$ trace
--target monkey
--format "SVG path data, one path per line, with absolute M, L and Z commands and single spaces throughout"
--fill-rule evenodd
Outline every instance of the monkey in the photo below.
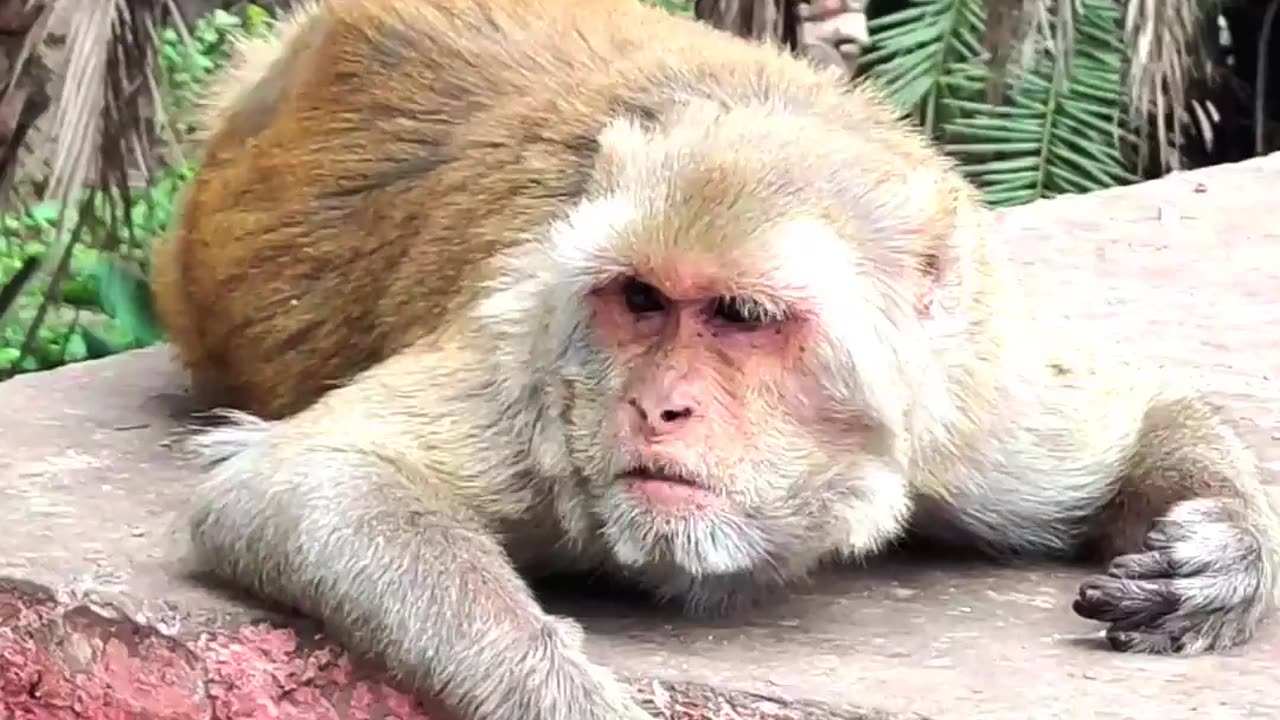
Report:
M 155 248 L 152 283 L 161 323 L 197 397 L 225 420 L 188 440 L 203 467 L 185 527 L 198 566 L 246 591 L 318 618 L 338 642 L 385 665 L 405 687 L 469 720 L 596 720 L 646 717 L 614 672 L 588 658 L 578 623 L 541 607 L 529 579 L 552 572 L 604 573 L 696 616 L 750 611 L 823 567 L 877 556 L 913 530 L 994 553 L 1096 561 L 1073 601 L 1076 614 L 1101 622 L 1115 651 L 1189 655 L 1246 644 L 1276 606 L 1279 520 L 1256 456 L 1202 392 L 1071 346 L 1060 356 L 1022 301 L 1022 284 L 976 187 L 869 82 L 849 82 L 769 43 L 749 41 L 633 0 L 321 0 L 299 8 L 270 40 L 249 40 L 209 104 L 199 170 L 183 194 L 174 231 Z

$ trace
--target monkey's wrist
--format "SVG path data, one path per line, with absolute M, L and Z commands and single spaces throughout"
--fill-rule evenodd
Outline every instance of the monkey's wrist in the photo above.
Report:
M 558 720 L 562 718 L 577 720 L 653 720 L 653 716 L 643 710 L 633 698 L 630 691 L 610 670 L 591 661 L 583 650 L 584 633 L 580 624 L 570 618 L 548 614 L 543 617 L 540 646 L 527 660 L 524 666 L 532 671 L 528 679 L 530 689 L 542 691 L 549 687 L 561 689 L 561 697 L 553 699 L 557 707 L 548 709 L 545 720 Z

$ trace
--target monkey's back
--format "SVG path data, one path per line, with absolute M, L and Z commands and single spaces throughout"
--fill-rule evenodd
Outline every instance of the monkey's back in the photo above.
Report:
M 808 107 L 837 101 L 836 84 L 790 58 L 630 0 L 438 0 L 428 3 L 391 0 L 330 0 L 292 26 L 278 44 L 250 46 L 210 116 L 203 166 L 187 192 L 178 228 L 155 252 L 153 274 L 158 311 L 202 401 L 276 417 L 300 410 L 326 390 L 415 340 L 437 331 L 485 277 L 491 256 L 517 244 L 588 190 L 597 136 L 607 119 L 620 111 L 658 114 L 675 95 L 699 95 L 730 103 L 780 98 Z M 891 123 L 890 115 L 867 103 L 864 124 Z

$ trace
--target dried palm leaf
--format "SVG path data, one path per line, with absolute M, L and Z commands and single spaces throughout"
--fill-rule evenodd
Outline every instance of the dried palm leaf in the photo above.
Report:
M 1126 44 L 1129 49 L 1128 84 L 1132 117 L 1145 129 L 1149 117 L 1155 124 L 1155 137 L 1160 164 L 1167 170 L 1180 169 L 1184 126 L 1193 120 L 1188 99 L 1189 87 L 1197 68 L 1207 65 L 1203 35 L 1207 20 L 1216 16 L 1220 9 L 1217 0 L 1126 0 L 1124 26 Z

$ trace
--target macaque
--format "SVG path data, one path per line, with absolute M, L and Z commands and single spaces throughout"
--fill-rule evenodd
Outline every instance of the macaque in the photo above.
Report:
M 613 674 L 586 656 L 577 624 L 544 611 L 525 583 L 544 572 L 603 572 L 692 613 L 744 612 L 829 562 L 868 558 L 914 529 L 998 553 L 1096 560 L 1105 571 L 1082 582 L 1074 611 L 1106 624 L 1115 649 L 1157 653 L 1210 652 L 1246 643 L 1277 600 L 1277 517 L 1254 456 L 1200 395 L 1120 367 L 1064 367 L 1046 353 L 1046 333 L 1027 317 L 1012 270 L 975 190 L 868 85 L 851 85 L 799 58 L 630 0 L 330 0 L 299 9 L 271 41 L 248 41 L 210 103 L 202 168 L 187 192 L 175 233 L 156 249 L 153 283 L 162 319 L 201 404 L 223 409 L 226 422 L 192 437 L 209 471 L 194 497 L 189 531 L 196 560 L 225 580 L 320 619 L 336 639 L 388 666 L 407 687 L 470 720 L 615 720 L 647 717 Z

